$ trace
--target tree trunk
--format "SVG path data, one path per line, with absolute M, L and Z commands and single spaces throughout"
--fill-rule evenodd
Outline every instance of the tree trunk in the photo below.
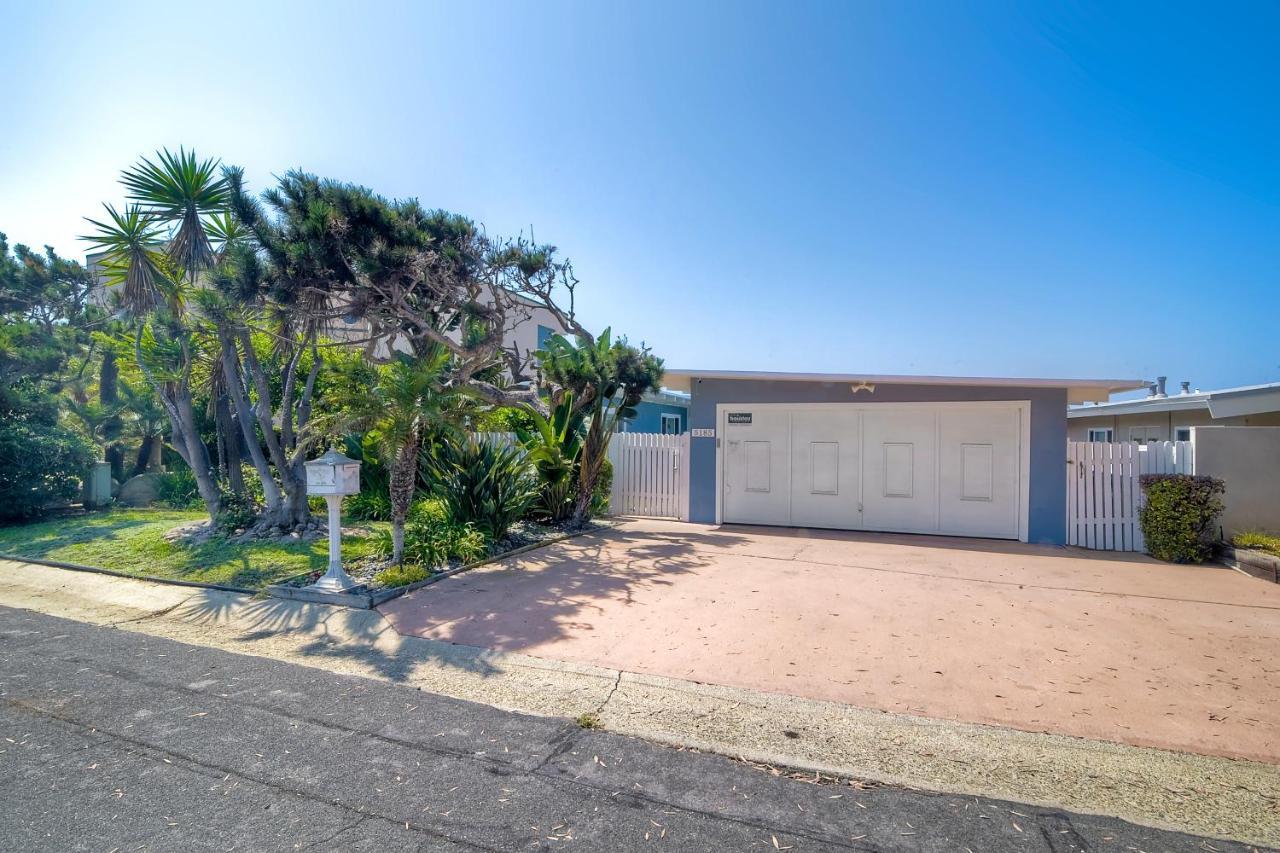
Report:
M 254 431 L 254 421 L 241 383 L 239 361 L 230 330 L 219 328 L 219 337 L 221 348 L 220 360 L 223 370 L 223 379 L 237 416 L 246 447 L 263 486 L 264 500 L 264 517 L 270 516 L 273 520 L 289 516 L 285 511 L 282 491 L 271 474 L 270 466 Z M 258 402 L 259 407 L 270 406 L 269 397 Z M 269 415 L 263 425 L 264 431 L 271 428 Z M 274 440 L 274 435 L 266 435 L 265 439 L 270 443 Z M 269 526 L 280 526 L 274 522 Z M 278 466 L 283 474 L 283 466 Z
M 598 411 L 592 418 L 582 450 L 579 471 L 579 489 L 576 498 L 573 519 L 574 525 L 583 525 L 592 518 L 594 492 L 606 455 L 608 445 L 606 432 L 603 424 L 604 414 Z
M 404 539 L 404 525 L 411 506 L 416 484 L 418 454 L 420 435 L 420 428 L 415 424 L 409 431 L 397 453 L 390 472 L 389 493 L 391 509 L 393 545 L 392 561 L 398 564 L 403 563 Z
M 219 395 L 215 401 L 214 408 L 215 422 L 217 429 L 217 441 L 220 467 L 232 492 L 241 498 L 247 494 L 242 469 L 242 446 L 240 436 L 232 415 L 229 402 L 226 395 Z
M 118 441 L 123 429 L 123 422 L 119 415 L 113 415 L 104 422 L 101 433 L 105 444 L 103 459 L 111 465 L 112 477 L 118 482 L 123 482 L 125 449 Z M 99 370 L 99 403 L 104 407 L 112 407 L 119 402 L 118 385 L 119 369 L 115 352 L 107 348 L 103 355 Z
M 174 390 L 173 404 L 179 418 L 174 424 L 175 439 L 180 442 L 184 450 L 184 458 L 192 470 L 196 480 L 198 491 L 206 506 L 211 522 L 216 523 L 220 508 L 220 492 L 216 482 L 213 478 L 208 451 L 201 438 L 194 417 L 194 408 L 189 389 L 180 386 Z
M 160 440 L 159 436 L 152 434 L 143 436 L 142 442 L 136 455 L 133 467 L 129 474 L 127 479 L 140 475 L 146 472 L 153 453 L 153 447 Z
M 393 547 L 392 560 L 397 564 L 403 564 L 405 518 L 393 518 L 392 523 L 392 537 Z

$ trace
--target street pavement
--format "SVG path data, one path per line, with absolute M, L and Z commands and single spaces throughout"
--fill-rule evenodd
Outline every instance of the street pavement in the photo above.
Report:
M 399 685 L 0 607 L 0 850 L 124 850 L 650 850 L 1084 851 L 1245 850 L 1253 848 L 1130 824 L 1124 821 L 987 799 L 831 781 L 818 785 L 715 755 L 676 750 L 584 727 L 572 720 L 516 714 Z

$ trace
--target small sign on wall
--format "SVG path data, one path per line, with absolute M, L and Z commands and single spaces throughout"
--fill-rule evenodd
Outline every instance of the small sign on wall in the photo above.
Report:
M 752 423 L 752 413 L 748 412 L 729 412 L 727 415 L 727 422 L 730 424 L 739 424 L 748 425 Z
M 695 438 L 715 438 L 715 429 L 703 428 L 695 428 L 690 430 L 691 436 Z

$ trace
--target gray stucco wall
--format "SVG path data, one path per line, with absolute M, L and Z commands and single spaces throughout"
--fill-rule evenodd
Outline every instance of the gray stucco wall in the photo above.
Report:
M 1029 542 L 1048 544 L 1066 544 L 1066 474 L 1067 390 L 979 386 L 893 385 L 877 384 L 874 394 L 860 393 L 855 397 L 848 383 L 708 379 L 694 379 L 691 384 L 692 400 L 689 410 L 689 429 L 716 429 L 716 404 L 856 402 L 861 405 L 894 402 L 1027 401 L 1031 402 L 1029 502 Z M 695 522 L 714 523 L 716 502 L 716 439 L 695 437 L 691 438 L 690 487 L 690 520 Z
M 1220 523 L 1227 536 L 1246 531 L 1280 532 L 1280 428 L 1209 426 L 1194 428 L 1195 473 L 1221 478 L 1225 483 L 1224 510 Z

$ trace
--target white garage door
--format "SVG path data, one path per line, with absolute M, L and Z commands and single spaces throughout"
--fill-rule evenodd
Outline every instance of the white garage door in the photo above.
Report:
M 952 403 L 931 405 L 910 404 L 785 406 L 779 405 L 721 406 L 720 417 L 723 522 L 939 534 L 1017 539 L 1024 536 L 1025 494 L 1022 445 L 1026 404 Z

